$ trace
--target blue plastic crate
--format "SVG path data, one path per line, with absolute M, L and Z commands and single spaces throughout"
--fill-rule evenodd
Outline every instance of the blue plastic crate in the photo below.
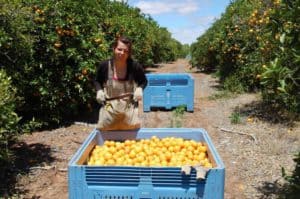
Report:
M 147 86 L 144 90 L 143 99 L 143 109 L 146 113 L 151 110 L 151 107 L 155 107 L 169 109 L 182 105 L 186 106 L 187 111 L 194 112 L 194 81 L 193 77 L 189 74 L 185 73 L 162 73 L 160 74 L 146 74 L 148 82 Z
M 131 199 L 217 199 L 224 199 L 224 193 L 225 170 L 224 165 L 210 139 L 207 133 L 204 129 L 178 128 L 143 128 L 136 132 L 100 132 L 95 129 L 87 138 L 69 162 L 68 169 L 69 199 Z M 181 168 L 177 167 L 145 167 L 123 166 L 87 166 L 86 163 L 89 155 L 95 145 L 102 145 L 105 140 L 116 140 L 120 141 L 128 139 L 137 139 L 150 138 L 155 135 L 160 138 L 168 137 L 172 136 L 204 142 L 208 149 L 208 157 L 213 164 L 213 168 L 209 170 L 205 180 L 197 180 L 195 171 L 193 168 L 190 175 L 185 175 L 181 173 Z

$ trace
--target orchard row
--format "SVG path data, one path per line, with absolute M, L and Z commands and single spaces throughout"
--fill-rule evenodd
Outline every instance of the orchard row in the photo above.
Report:
M 300 1 L 296 0 L 292 1 L 288 0 L 234 0 L 227 8 L 224 14 L 201 36 L 197 40 L 191 47 L 192 55 L 192 65 L 201 69 L 216 71 L 225 89 L 236 92 L 251 91 L 260 90 L 264 101 L 282 109 L 290 113 L 296 114 L 300 113 L 300 43 Z

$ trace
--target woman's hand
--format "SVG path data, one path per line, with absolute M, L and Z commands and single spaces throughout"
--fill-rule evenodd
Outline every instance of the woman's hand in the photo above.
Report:
M 143 94 L 143 89 L 141 87 L 137 87 L 134 92 L 133 99 L 134 101 L 138 101 L 142 100 Z
M 96 99 L 99 104 L 102 104 L 105 100 L 105 94 L 103 90 L 101 89 L 99 90 L 98 90 L 96 95 Z

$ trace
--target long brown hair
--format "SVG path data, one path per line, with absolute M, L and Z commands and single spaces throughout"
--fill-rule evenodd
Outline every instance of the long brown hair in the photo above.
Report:
M 128 37 L 124 36 L 119 36 L 121 37 L 117 37 L 113 43 L 112 47 L 113 47 L 114 50 L 117 46 L 119 41 L 125 44 L 128 48 L 128 52 L 129 56 L 128 58 L 131 58 L 132 52 L 132 42 Z

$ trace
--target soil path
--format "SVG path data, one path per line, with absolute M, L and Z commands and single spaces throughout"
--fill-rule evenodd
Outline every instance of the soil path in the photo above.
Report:
M 148 72 L 157 73 L 164 73 L 187 72 L 193 76 L 195 84 L 194 113 L 185 112 L 182 121 L 182 127 L 203 128 L 208 132 L 226 168 L 225 189 L 225 199 L 231 199 L 275 198 L 278 186 L 282 182 L 281 173 L 281 166 L 290 171 L 294 169 L 293 155 L 300 150 L 300 128 L 298 123 L 292 126 L 266 120 L 263 114 L 257 109 L 260 103 L 259 94 L 245 94 L 232 97 L 213 99 L 209 99 L 218 93 L 218 81 L 210 75 L 191 70 L 187 60 L 182 59 L 170 64 L 162 64 L 156 68 L 147 68 Z M 64 199 L 68 198 L 67 163 L 94 127 L 94 124 L 75 123 L 71 125 L 47 131 L 35 132 L 29 135 L 22 136 L 22 141 L 19 147 L 26 152 L 23 161 L 28 164 L 27 172 L 17 178 L 16 188 L 19 192 L 20 198 L 57 198 Z M 172 117 L 172 111 L 158 110 L 142 113 L 143 127 L 155 128 L 170 127 Z M 231 118 L 236 111 L 242 114 L 237 117 L 242 121 L 238 124 L 231 124 Z

